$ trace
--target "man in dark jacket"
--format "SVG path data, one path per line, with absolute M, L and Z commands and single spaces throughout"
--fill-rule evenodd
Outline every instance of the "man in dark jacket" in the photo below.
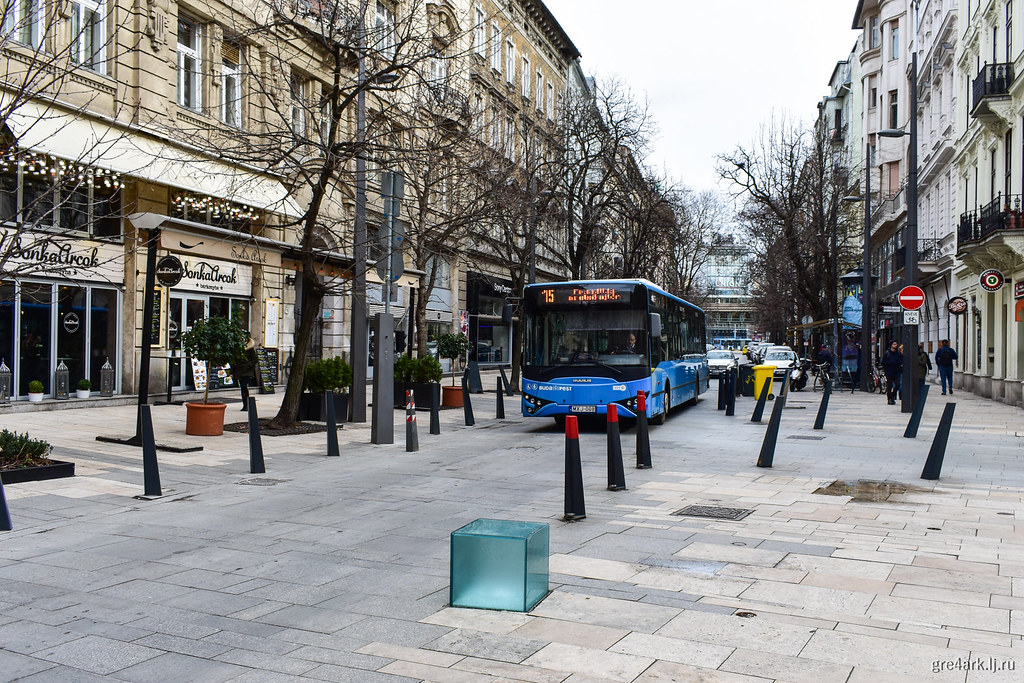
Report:
M 899 342 L 893 341 L 890 345 L 889 349 L 885 352 L 882 358 L 882 363 L 887 380 L 887 398 L 889 406 L 896 404 L 896 397 L 898 390 L 898 385 L 903 363 L 903 355 L 899 350 Z
M 923 342 L 920 342 L 915 363 L 915 378 L 918 382 L 918 389 L 922 388 L 925 384 L 927 373 L 932 369 L 932 365 L 927 353 L 924 349 Z
M 956 351 L 950 347 L 948 338 L 940 341 L 940 347 L 935 354 L 935 362 L 940 378 L 943 396 L 947 393 L 947 383 L 949 394 L 953 394 L 953 367 L 958 358 Z

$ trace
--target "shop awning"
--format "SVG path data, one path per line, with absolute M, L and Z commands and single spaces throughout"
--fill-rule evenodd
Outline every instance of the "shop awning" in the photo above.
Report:
M 72 113 L 30 102 L 21 105 L 7 116 L 6 122 L 22 150 L 36 151 L 85 165 L 100 167 L 133 177 L 243 204 L 264 210 L 293 217 L 301 216 L 303 212 L 280 181 L 262 174 L 205 156 L 200 150 L 189 150 L 181 146 L 175 146 L 138 131 L 132 131 L 100 121 L 81 118 Z

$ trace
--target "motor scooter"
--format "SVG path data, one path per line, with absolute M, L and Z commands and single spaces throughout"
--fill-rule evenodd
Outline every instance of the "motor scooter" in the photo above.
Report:
M 794 367 L 790 371 L 789 375 L 790 381 L 790 389 L 796 391 L 802 390 L 807 385 L 809 368 L 811 364 L 809 359 L 803 358 L 798 360 Z

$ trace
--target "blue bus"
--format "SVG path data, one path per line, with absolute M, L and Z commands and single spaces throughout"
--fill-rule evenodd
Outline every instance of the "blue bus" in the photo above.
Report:
M 553 417 L 559 421 L 569 414 L 606 414 L 609 403 L 617 403 L 620 416 L 637 417 L 637 392 L 645 391 L 647 416 L 655 424 L 662 424 L 672 408 L 695 400 L 708 386 L 704 311 L 645 280 L 629 280 L 575 281 L 527 285 L 523 296 L 524 349 L 522 359 L 522 410 L 525 417 Z

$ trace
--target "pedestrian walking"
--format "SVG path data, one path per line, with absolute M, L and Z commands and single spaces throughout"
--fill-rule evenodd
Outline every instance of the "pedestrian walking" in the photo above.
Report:
M 918 386 L 919 390 L 924 386 L 928 372 L 932 369 L 932 364 L 928 355 L 924 348 L 923 342 L 919 342 L 917 357 L 915 363 L 915 376 L 918 381 Z
M 947 394 L 947 383 L 948 385 L 948 394 L 953 395 L 953 367 L 958 359 L 957 351 L 950 347 L 949 339 L 944 339 L 940 341 L 940 347 L 935 354 L 935 364 L 937 368 L 940 380 L 943 395 Z
M 903 355 L 899 350 L 899 344 L 893 341 L 887 351 L 883 354 L 882 361 L 883 368 L 887 379 L 887 401 L 890 406 L 896 404 L 896 398 L 903 362 Z

